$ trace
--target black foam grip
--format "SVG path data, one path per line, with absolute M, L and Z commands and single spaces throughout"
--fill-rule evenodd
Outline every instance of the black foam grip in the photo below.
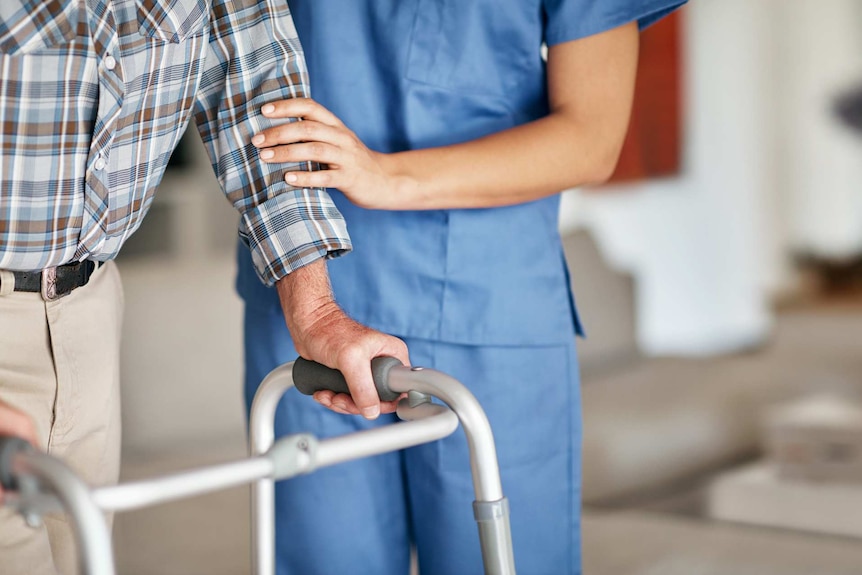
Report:
M 321 364 L 299 357 L 294 364 L 292 373 L 295 387 L 303 394 L 310 395 L 318 391 L 329 390 L 339 393 L 350 394 L 346 381 L 340 371 L 329 368 Z M 399 366 L 403 365 L 397 358 L 386 356 L 374 358 L 371 362 L 372 374 L 379 398 L 384 401 L 392 401 L 398 398 L 400 394 L 389 389 L 388 381 L 389 370 L 394 366 Z
M 6 436 L 0 436 L 0 485 L 5 490 L 17 490 L 17 485 L 12 468 L 13 460 L 14 456 L 20 453 L 28 452 L 33 450 L 32 446 L 25 440 L 18 437 Z

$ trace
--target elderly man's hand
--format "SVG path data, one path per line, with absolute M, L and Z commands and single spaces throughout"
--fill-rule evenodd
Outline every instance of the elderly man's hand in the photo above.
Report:
M 20 437 L 28 441 L 35 446 L 37 443 L 36 433 L 32 421 L 27 415 L 4 402 L 0 399 L 0 436 L 9 436 Z M 3 491 L 0 487 L 0 504 L 3 500 Z
M 372 420 L 382 413 L 390 413 L 396 410 L 397 401 L 383 402 L 379 400 L 372 376 L 370 363 L 373 358 L 386 355 L 396 357 L 406 365 L 410 365 L 406 345 L 399 339 L 368 328 L 349 318 L 333 299 L 324 262 L 321 260 L 294 271 L 278 282 L 277 286 L 287 325 L 299 354 L 306 359 L 313 360 L 342 372 L 351 391 L 350 395 L 323 391 L 315 393 L 314 398 L 323 405 L 339 413 L 361 415 Z

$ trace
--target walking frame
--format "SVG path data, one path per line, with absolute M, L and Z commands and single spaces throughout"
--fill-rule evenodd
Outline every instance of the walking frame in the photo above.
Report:
M 475 498 L 473 503 L 486 575 L 515 575 L 508 501 L 503 495 L 493 434 L 484 411 L 467 387 L 451 377 L 436 370 L 403 366 L 396 358 L 384 357 L 371 361 L 375 383 L 382 400 L 393 400 L 407 393 L 398 403 L 397 415 L 403 422 L 326 439 L 303 433 L 274 438 L 275 409 L 282 396 L 293 387 L 308 395 L 324 388 L 347 393 L 346 383 L 339 372 L 301 358 L 274 369 L 262 382 L 253 400 L 250 421 L 250 456 L 238 460 L 112 486 L 91 488 L 57 458 L 36 451 L 27 443 L 19 438 L 0 437 L 0 481 L 5 491 L 4 505 L 14 508 L 32 526 L 38 526 L 44 513 L 67 512 L 74 529 L 79 552 L 78 557 L 82 575 L 112 575 L 116 574 L 110 533 L 103 512 L 125 512 L 246 484 L 252 485 L 251 518 L 252 562 L 254 575 L 275 575 L 275 528 L 274 483 L 332 465 L 436 441 L 455 432 L 460 421 L 468 441 Z M 432 397 L 442 401 L 444 405 L 432 402 Z

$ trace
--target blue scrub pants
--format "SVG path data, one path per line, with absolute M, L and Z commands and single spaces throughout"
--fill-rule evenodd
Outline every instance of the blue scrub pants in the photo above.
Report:
M 466 441 L 461 430 L 449 437 L 434 443 L 327 468 L 276 484 L 276 535 L 278 575 L 408 575 L 410 543 L 416 545 L 421 575 L 479 575 L 483 573 L 478 534 L 472 511 L 473 492 Z M 580 457 L 581 427 L 579 382 L 574 344 L 549 347 L 490 347 L 457 345 L 407 338 L 412 363 L 446 372 L 468 386 L 487 412 L 495 437 L 501 467 L 504 494 L 509 498 L 516 565 L 519 575 L 576 575 L 580 573 Z M 279 309 L 245 306 L 246 398 L 248 406 L 260 381 L 273 368 L 297 357 Z M 370 422 L 360 417 L 335 414 L 292 389 L 282 400 L 276 414 L 276 436 L 307 431 L 323 438 L 395 422 L 394 413 Z

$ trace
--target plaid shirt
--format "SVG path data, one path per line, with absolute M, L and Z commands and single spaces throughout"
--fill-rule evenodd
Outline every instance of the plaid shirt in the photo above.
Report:
M 229 200 L 241 214 L 239 235 L 249 244 L 261 279 L 268 285 L 306 263 L 351 249 L 344 221 L 324 189 L 293 189 L 282 180 L 284 169 L 311 169 L 311 165 L 273 166 L 260 161 L 250 141 L 253 134 L 273 124 L 258 112 L 264 103 L 307 94 L 306 69 L 301 49 L 285 0 L 1 0 L 0 5 L 0 270 L 36 270 L 84 259 L 106 260 L 115 256 L 126 238 L 137 229 L 150 205 L 169 158 L 192 114 L 195 119 L 220 184 Z

